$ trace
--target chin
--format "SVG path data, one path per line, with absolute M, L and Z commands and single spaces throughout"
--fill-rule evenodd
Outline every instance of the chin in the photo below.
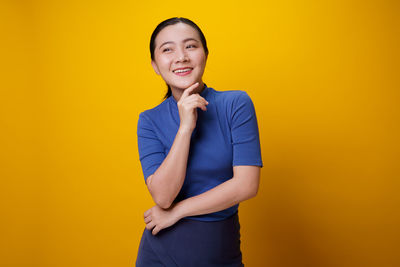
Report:
M 197 82 L 194 80 L 192 81 L 183 81 L 171 84 L 172 86 L 173 87 L 184 90 L 185 89 L 189 87 L 195 83 Z

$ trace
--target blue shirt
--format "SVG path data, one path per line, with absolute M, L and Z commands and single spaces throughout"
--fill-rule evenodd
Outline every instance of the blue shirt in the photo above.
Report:
M 218 91 L 206 86 L 200 95 L 208 101 L 207 112 L 197 108 L 198 116 L 195 128 L 191 137 L 185 181 L 177 197 L 175 202 L 203 193 L 233 177 L 233 166 L 244 165 L 253 165 L 262 167 L 261 153 L 258 128 L 255 110 L 252 101 L 245 91 Z M 179 127 L 180 119 L 176 100 L 171 96 L 153 108 L 140 113 L 137 130 L 139 155 L 145 179 L 154 173 L 162 163 L 171 148 Z M 216 221 L 225 219 L 236 213 L 238 205 L 218 212 L 203 215 L 187 217 L 187 218 L 204 221 Z

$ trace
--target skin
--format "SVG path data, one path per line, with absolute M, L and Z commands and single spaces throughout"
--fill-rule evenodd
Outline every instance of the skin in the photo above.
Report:
M 196 126 L 197 116 L 197 107 L 206 112 L 208 103 L 200 94 L 204 87 L 202 78 L 206 64 L 207 56 L 201 43 L 198 32 L 189 25 L 181 23 L 165 27 L 156 37 L 155 44 L 154 59 L 151 63 L 156 73 L 162 76 L 165 82 L 171 87 L 172 95 L 177 102 L 180 119 L 180 125 L 176 136 L 169 152 L 163 162 L 153 175 L 149 176 L 146 181 L 147 186 L 156 204 L 144 213 L 144 221 L 148 230 L 152 230 L 152 234 L 156 235 L 159 231 L 168 227 L 185 217 L 211 213 L 225 209 L 256 196 L 259 187 L 260 167 L 256 166 L 233 166 L 233 178 L 201 194 L 173 204 L 174 200 L 182 187 L 185 178 L 190 142 L 192 133 Z M 180 76 L 175 74 L 174 69 L 190 67 L 191 71 L 188 75 Z
M 179 100 L 184 90 L 199 81 L 199 85 L 192 94 L 200 93 L 204 86 L 202 78 L 206 64 L 207 56 L 204 51 L 198 32 L 189 25 L 182 23 L 177 24 L 168 26 L 161 31 L 160 31 L 155 40 L 154 60 L 151 63 L 156 73 L 162 76 L 163 80 L 171 87 L 172 93 L 176 101 Z M 182 76 L 178 76 L 172 72 L 174 69 L 188 67 L 193 69 L 190 75 Z

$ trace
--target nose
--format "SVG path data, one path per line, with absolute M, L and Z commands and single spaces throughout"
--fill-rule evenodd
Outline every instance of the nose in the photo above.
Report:
M 186 53 L 187 52 L 182 49 L 178 49 L 177 51 L 176 58 L 176 62 L 187 62 L 189 59 Z

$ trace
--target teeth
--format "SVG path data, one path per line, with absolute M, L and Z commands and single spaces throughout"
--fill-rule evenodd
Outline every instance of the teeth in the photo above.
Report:
M 175 70 L 174 73 L 180 73 L 187 72 L 191 70 L 192 69 L 189 68 L 185 69 Z

